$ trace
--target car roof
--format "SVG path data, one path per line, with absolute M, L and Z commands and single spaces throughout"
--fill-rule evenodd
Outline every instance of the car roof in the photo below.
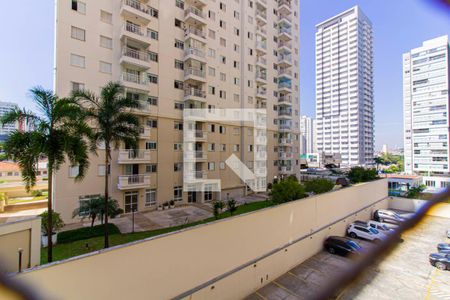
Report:
M 332 236 L 328 237 L 328 239 L 332 239 L 346 242 L 349 241 L 351 241 L 351 239 L 346 237 L 336 236 Z

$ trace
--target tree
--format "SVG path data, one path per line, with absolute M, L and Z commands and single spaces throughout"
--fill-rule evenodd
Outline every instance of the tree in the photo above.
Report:
M 232 198 L 227 201 L 227 206 L 231 216 L 232 214 L 233 216 L 233 214 L 237 209 L 237 205 L 235 204 L 237 204 L 234 198 Z
M 407 198 L 415 199 L 419 198 L 422 193 L 426 188 L 426 186 L 424 185 L 420 185 L 417 187 L 413 187 L 409 188 L 409 189 L 406 195 Z
M 40 155 L 45 155 L 48 159 L 48 212 L 53 212 L 52 206 L 53 200 L 53 175 L 68 158 L 71 166 L 78 166 L 78 174 L 75 179 L 82 180 L 89 165 L 88 154 L 89 146 L 85 139 L 90 136 L 91 132 L 85 121 L 83 113 L 78 105 L 70 99 L 60 99 L 51 91 L 37 87 L 30 90 L 32 98 L 38 109 L 38 114 L 22 109 L 16 108 L 5 114 L 1 119 L 2 124 L 25 120 L 34 127 L 34 131 L 30 132 L 14 131 L 5 142 L 4 147 L 7 157 L 18 163 L 21 170 L 27 193 L 35 184 L 38 171 L 38 160 Z M 48 261 L 52 263 L 52 242 L 50 233 L 48 237 Z M 53 231 L 53 213 L 48 213 L 47 226 L 49 231 Z
M 74 218 L 78 216 L 82 218 L 88 217 L 91 221 L 91 227 L 93 227 L 96 220 L 98 216 L 102 223 L 104 218 L 104 197 L 100 196 L 100 197 L 95 198 L 84 201 L 80 203 L 80 206 L 73 211 L 72 216 Z M 119 206 L 117 200 L 110 198 L 108 202 L 108 217 L 113 218 L 124 212 Z
M 124 87 L 118 83 L 111 82 L 101 89 L 100 97 L 89 91 L 83 90 L 74 92 L 72 97 L 83 107 L 89 121 L 94 124 L 93 135 L 93 142 L 98 143 L 103 143 L 105 150 L 105 160 L 104 193 L 105 224 L 104 247 L 109 248 L 108 218 L 109 214 L 108 209 L 109 189 L 109 175 L 111 155 L 111 150 L 119 148 L 122 143 L 129 149 L 135 149 L 136 147 L 139 135 L 139 118 L 129 110 L 140 107 L 139 102 L 135 99 L 124 97 Z
M 299 183 L 295 180 L 291 178 L 287 178 L 277 183 L 273 184 L 272 190 L 270 194 L 274 203 L 278 204 L 287 202 L 299 199 L 306 197 L 305 193 L 305 189 L 303 185 Z
M 224 206 L 224 203 L 221 201 L 216 201 L 215 203 L 214 201 L 213 209 L 213 213 L 216 220 L 219 218 L 220 213 Z
M 42 220 L 41 225 L 41 229 L 44 234 L 48 237 L 49 236 L 51 237 L 54 231 L 57 231 L 63 228 L 65 224 L 61 218 L 59 213 L 53 211 L 52 214 L 52 225 L 50 228 L 48 225 L 49 214 L 48 211 L 45 211 L 38 216 L 40 216 Z
M 352 167 L 348 174 L 348 176 L 349 180 L 353 183 L 366 182 L 374 180 L 378 178 L 378 177 L 376 169 L 372 168 L 367 169 L 362 167 Z
M 317 178 L 310 181 L 308 181 L 304 183 L 306 192 L 313 192 L 314 194 L 318 194 L 325 193 L 332 190 L 334 188 L 334 184 L 331 180 L 321 178 Z
M 394 173 L 396 173 L 400 172 L 400 167 L 399 169 L 398 165 L 393 164 L 391 165 L 386 169 L 385 168 L 384 172 L 389 174 Z
M 379 166 L 380 164 L 384 164 L 384 159 L 381 157 L 376 157 L 375 156 L 374 161 L 376 165 L 376 169 L 379 170 Z

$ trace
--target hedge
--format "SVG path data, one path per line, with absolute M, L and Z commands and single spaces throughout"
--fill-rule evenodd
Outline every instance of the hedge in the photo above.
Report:
M 104 225 L 97 225 L 93 227 L 85 227 L 77 229 L 65 231 L 58 233 L 57 238 L 57 242 L 61 244 L 90 238 L 94 237 L 103 236 L 104 234 Z M 118 234 L 121 232 L 116 225 L 109 223 L 108 226 L 109 230 L 109 234 Z

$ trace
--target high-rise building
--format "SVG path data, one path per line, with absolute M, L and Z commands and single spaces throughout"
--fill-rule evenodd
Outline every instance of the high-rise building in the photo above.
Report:
M 56 94 L 66 96 L 73 90 L 84 88 L 97 92 L 109 81 L 118 81 L 125 86 L 125 96 L 141 101 L 143 107 L 135 112 L 142 122 L 141 137 L 138 152 L 122 147 L 113 154 L 111 169 L 111 194 L 127 212 L 153 209 L 165 202 L 173 200 L 177 203 L 203 202 L 246 194 L 246 187 L 224 162 L 230 155 L 235 154 L 251 169 L 257 161 L 253 161 L 256 144 L 252 128 L 243 123 L 229 122 L 197 122 L 195 143 L 196 175 L 197 179 L 221 179 L 221 192 L 183 192 L 183 108 L 221 109 L 226 108 L 267 108 L 267 183 L 277 178 L 297 174 L 299 169 L 299 0 L 263 0 L 247 1 L 177 0 L 169 1 L 147 0 L 57 0 L 56 13 Z M 78 168 L 64 165 L 56 177 L 55 206 L 67 222 L 79 203 L 103 193 L 103 177 L 106 171 L 101 150 L 98 156 L 91 155 L 91 167 L 85 179 L 79 183 L 72 180 Z
M 0 140 L 4 140 L 14 131 L 18 129 L 19 129 L 19 125 L 18 121 L 13 123 L 9 123 L 5 124 L 2 126 L 0 126 Z M 0 117 L 4 116 L 6 113 L 14 109 L 18 108 L 18 106 L 16 103 L 6 102 L 0 102 Z
M 316 111 L 317 133 L 317 148 L 319 153 L 325 153 L 329 154 L 340 153 L 342 158 L 342 165 L 348 166 L 369 164 L 373 162 L 374 152 L 374 108 L 373 85 L 373 59 L 372 26 L 370 21 L 357 6 L 348 10 L 317 25 L 316 30 Z
M 404 144 L 405 172 L 409 174 L 415 173 L 426 176 L 444 176 L 449 175 L 449 119 L 448 115 L 449 105 L 449 39 L 447 35 L 431 40 L 425 41 L 422 46 L 414 49 L 403 55 L 403 81 L 404 115 Z M 437 186 L 435 181 L 426 179 L 428 187 L 446 187 L 448 180 Z
M 302 116 L 300 120 L 300 145 L 301 149 L 300 154 L 314 153 L 316 152 L 315 141 L 315 123 L 316 123 L 315 119 L 306 116 Z

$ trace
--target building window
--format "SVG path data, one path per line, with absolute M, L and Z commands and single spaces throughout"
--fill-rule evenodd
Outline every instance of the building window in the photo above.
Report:
M 180 20 L 175 18 L 175 23 L 174 21 L 175 27 L 182 28 L 183 26 L 183 22 Z
M 90 214 L 89 205 L 87 205 L 87 202 L 94 200 L 99 198 L 101 196 L 98 194 L 94 195 L 88 195 L 80 196 L 79 199 L 79 211 L 78 216 L 83 217 L 85 217 L 89 215 Z
M 177 69 L 184 70 L 184 63 L 183 61 L 177 60 L 175 58 L 175 68 Z
M 75 39 L 82 41 L 85 41 L 86 34 L 84 29 L 83 29 L 76 27 L 72 26 L 71 29 L 71 36 L 74 40 Z
M 149 7 L 149 12 L 152 17 L 157 18 L 159 17 L 159 11 L 156 9 L 152 7 Z
M 177 89 L 184 89 L 184 83 L 181 81 L 175 80 L 174 83 L 174 88 Z
M 147 174 L 152 173 L 156 173 L 157 171 L 157 164 L 149 164 L 145 165 L 145 173 Z
M 212 201 L 213 199 L 213 192 L 211 191 L 205 191 L 204 194 L 204 201 Z
M 174 124 L 174 129 L 179 130 L 183 130 L 183 122 L 175 121 Z
M 70 59 L 70 64 L 73 66 L 79 67 L 81 68 L 85 68 L 85 57 L 83 56 L 77 55 L 75 54 L 71 54 Z
M 70 178 L 74 178 L 78 176 L 79 174 L 79 166 L 70 166 L 69 169 L 69 176 Z M 12 176 L 12 172 L 11 171 L 11 175 L 7 175 L 10 176 Z
M 85 88 L 85 87 L 84 83 L 75 82 L 71 82 L 72 87 L 72 91 L 77 91 L 84 90 Z
M 215 169 L 215 163 L 213 162 L 208 162 L 208 170 L 210 171 L 214 171 Z
M 184 1 L 180 0 L 175 0 L 175 6 L 181 9 L 184 9 Z
M 147 101 L 150 105 L 157 106 L 158 104 L 158 98 L 153 96 L 149 96 L 147 99 Z
M 145 207 L 149 207 L 157 205 L 156 204 L 156 189 L 146 189 L 145 194 L 145 204 L 144 202 Z
M 184 42 L 179 40 L 175 39 L 175 43 L 174 44 L 175 48 L 182 49 L 184 49 Z
M 174 199 L 172 200 L 177 201 L 182 201 L 182 190 L 183 190 L 182 186 L 176 186 L 176 188 L 175 186 L 173 190 L 174 192 Z
M 112 73 L 112 64 L 110 63 L 105 62 L 101 61 L 100 62 L 99 67 L 99 71 L 103 73 L 110 74 Z
M 155 119 L 148 119 L 147 122 L 147 127 L 153 128 L 157 128 L 157 120 Z
M 106 169 L 105 165 L 98 165 L 98 176 L 105 176 L 106 170 Z
M 158 32 L 150 29 L 147 29 L 147 36 L 151 38 L 152 39 L 157 40 L 159 39 L 159 35 Z
M 146 144 L 146 150 L 157 150 L 157 142 L 153 141 L 147 141 Z
M 112 24 L 112 14 L 108 12 L 101 10 L 100 13 L 100 20 L 105 23 Z
M 177 172 L 182 171 L 183 165 L 183 163 L 178 162 L 180 163 L 175 163 L 174 166 L 174 172 Z
M 148 76 L 149 82 L 154 84 L 158 84 L 158 76 L 154 74 L 149 73 L 147 74 Z
M 225 126 L 219 126 L 219 133 L 221 134 L 225 134 L 226 133 L 226 129 Z
M 76 0 L 72 0 L 72 10 L 76 11 L 80 13 L 85 14 L 86 12 L 86 4 L 83 2 Z
M 174 103 L 174 108 L 178 110 L 183 110 L 184 108 L 184 103 L 179 101 L 178 101 Z
M 220 162 L 219 164 L 219 168 L 222 170 L 224 170 L 226 166 L 225 167 L 225 162 Z
M 174 143 L 174 150 L 177 151 L 182 151 L 183 149 L 183 144 L 181 143 Z
M 104 48 L 111 49 L 112 49 L 112 39 L 101 35 L 100 38 L 100 46 Z

